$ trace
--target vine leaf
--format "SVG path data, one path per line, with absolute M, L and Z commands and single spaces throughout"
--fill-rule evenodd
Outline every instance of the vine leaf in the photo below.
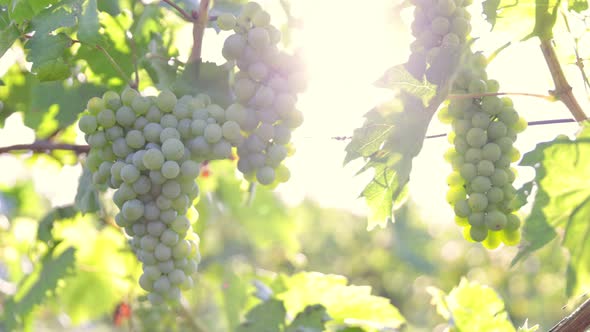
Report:
M 231 94 L 229 86 L 229 71 L 224 67 L 211 62 L 195 62 L 193 63 L 188 63 L 183 73 L 173 86 L 173 91 L 179 95 L 202 93 L 206 93 L 218 104 L 223 107 L 228 106 L 231 102 Z
M 534 150 L 525 154 L 520 165 L 534 167 L 536 174 L 533 181 L 537 188 L 531 213 L 526 219 L 523 229 L 524 244 L 514 259 L 513 264 L 545 245 L 557 236 L 556 228 L 562 226 L 565 230 L 563 244 L 570 252 L 570 259 L 567 270 L 567 280 L 566 293 L 571 296 L 575 292 L 581 291 L 580 287 L 590 281 L 590 267 L 587 263 L 590 259 L 590 199 L 590 181 L 586 175 L 590 167 L 590 125 L 586 125 L 575 140 L 559 137 L 552 141 L 538 144 Z
M 576 12 L 579 13 L 588 9 L 589 8 L 588 1 L 586 0 L 569 0 L 568 3 L 568 9 Z
M 303 331 L 308 332 L 320 332 L 325 331 L 325 322 L 331 319 L 330 318 L 326 311 L 326 308 L 321 305 L 317 304 L 307 306 L 302 312 L 298 313 L 294 320 L 291 323 L 285 330 L 285 332 L 299 332 Z
M 102 37 L 99 31 L 100 25 L 98 15 L 97 0 L 87 0 L 86 4 L 84 5 L 82 14 L 79 19 L 78 38 L 81 42 L 93 45 L 102 45 Z
M 26 43 L 25 48 L 29 50 L 27 60 L 33 63 L 31 71 L 37 74 L 39 81 L 47 81 L 62 80 L 70 76 L 70 66 L 63 61 L 63 56 L 66 51 L 72 44 L 72 41 L 66 34 L 60 33 L 55 35 L 42 35 L 33 38 Z
M 387 298 L 371 295 L 371 288 L 367 286 L 348 285 L 345 277 L 337 275 L 330 275 L 314 272 L 303 272 L 291 276 L 281 275 L 272 285 L 277 298 L 283 300 L 288 312 L 292 316 L 301 311 L 305 312 L 305 308 L 314 304 L 320 304 L 324 306 L 331 320 L 325 323 L 329 326 L 356 326 L 383 330 L 392 329 L 397 329 L 406 322 L 403 317 Z
M 381 88 L 388 88 L 397 91 L 401 90 L 415 96 L 421 97 L 422 100 L 426 105 L 436 93 L 436 86 L 424 79 L 421 81 L 417 79 L 411 74 L 408 71 L 402 63 L 393 67 L 385 71 L 384 75 L 375 82 L 374 85 Z
M 407 195 L 406 186 L 408 182 L 413 159 L 421 150 L 427 128 L 433 113 L 426 110 L 420 99 L 402 92 L 401 97 L 380 105 L 367 113 L 365 122 L 362 127 L 355 130 L 351 141 L 346 148 L 347 153 L 344 164 L 361 157 L 365 160 L 365 166 L 358 172 L 361 173 L 370 169 L 374 169 L 374 177 L 361 194 L 365 199 L 369 207 L 368 229 L 372 229 L 377 226 L 385 227 L 389 220 L 393 221 L 393 209 L 401 206 Z
M 269 299 L 268 301 L 264 301 L 253 308 L 246 314 L 246 319 L 236 330 L 236 332 L 258 332 L 262 331 L 267 332 L 281 332 L 284 326 L 284 323 L 286 312 L 283 302 L 275 299 Z
M 542 40 L 548 40 L 552 38 L 553 34 L 552 30 L 555 24 L 561 0 L 535 0 L 535 24 L 532 32 L 527 38 L 535 36 L 539 37 Z
M 40 270 L 29 275 L 21 282 L 19 290 L 15 296 L 7 300 L 4 304 L 5 322 L 9 331 L 15 330 L 17 326 L 23 323 L 35 307 L 43 302 L 50 292 L 55 291 L 58 286 L 58 281 L 66 276 L 69 271 L 73 268 L 75 261 L 74 253 L 75 249 L 70 247 L 54 258 L 54 247 L 41 259 Z
M 76 206 L 82 214 L 95 212 L 100 209 L 100 203 L 99 198 L 98 191 L 94 184 L 92 180 L 92 173 L 84 166 L 82 175 L 80 176 L 78 190 L 75 197 L 75 204 Z
M 463 278 L 457 287 L 453 288 L 449 294 L 445 294 L 442 290 L 430 286 L 427 290 L 432 295 L 432 302 L 435 306 L 438 313 L 445 319 L 458 331 L 497 331 L 514 332 L 515 328 L 510 321 L 503 301 L 495 291 L 491 288 L 476 282 L 471 282 Z
M 14 21 L 10 20 L 9 16 L 8 11 L 4 10 L 0 7 L 0 59 L 12 45 L 17 38 L 18 38 L 20 34 L 18 30 Z
M 59 207 L 54 209 L 49 212 L 46 216 L 41 219 L 37 232 L 37 236 L 38 240 L 45 242 L 49 242 L 53 240 L 53 237 L 51 233 L 53 226 L 56 221 L 73 218 L 79 211 L 72 205 L 67 205 L 69 206 Z

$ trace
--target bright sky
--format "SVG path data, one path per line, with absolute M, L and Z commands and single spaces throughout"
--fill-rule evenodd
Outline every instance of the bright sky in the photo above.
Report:
M 411 37 L 407 30 L 400 29 L 400 22 L 392 22 L 388 13 L 394 12 L 390 0 L 373 0 L 359 8 L 359 1 L 343 0 L 300 0 L 292 2 L 294 13 L 304 19 L 304 28 L 295 34 L 295 44 L 304 48 L 310 76 L 309 89 L 300 99 L 299 107 L 305 113 L 305 122 L 294 137 L 297 153 L 288 161 L 292 174 L 291 181 L 278 189 L 287 202 L 297 203 L 307 196 L 319 201 L 322 205 L 348 209 L 360 214 L 366 214 L 366 206 L 358 196 L 370 178 L 370 173 L 354 177 L 361 164 L 355 162 L 343 169 L 344 149 L 347 142 L 332 140 L 332 136 L 350 136 L 354 128 L 362 125 L 364 113 L 389 96 L 389 92 L 375 88 L 371 85 L 387 68 L 406 61 Z M 445 138 L 427 140 L 420 156 L 415 160 L 410 187 L 412 199 L 421 207 L 422 215 L 429 219 L 451 221 L 451 210 L 445 201 L 446 179 L 450 167 L 444 163 L 442 155 L 448 145 Z M 544 94 L 553 87 L 536 39 L 510 47 L 489 66 L 490 75 L 500 81 L 503 92 L 524 92 Z M 67 187 L 75 190 L 79 167 L 63 169 L 47 169 L 33 174 L 37 179 L 38 190 L 51 196 L 54 205 L 64 204 L 74 199 Z M 517 110 L 528 120 L 567 118 L 569 114 L 562 105 L 528 97 L 514 97 Z M 517 145 L 523 153 L 533 148 L 536 142 L 553 139 L 559 133 L 575 133 L 576 124 L 531 127 L 520 136 Z M 17 125 L 21 121 L 17 115 L 7 121 L 6 129 L 0 130 L 0 146 L 31 142 L 34 136 Z M 204 59 L 221 62 L 220 51 L 225 34 L 217 35 L 209 29 L 205 36 Z M 476 43 L 489 52 L 515 36 L 487 34 L 487 25 L 477 24 L 474 33 L 483 37 L 487 44 Z M 19 162 L 9 156 L 0 156 L 3 171 L 0 175 L 0 183 L 10 183 L 23 172 Z M 584 93 L 583 87 L 579 86 L 579 74 L 572 65 L 565 69 L 576 91 Z M 280 22 L 283 18 L 277 1 L 262 1 L 274 13 L 273 20 Z M 435 120 L 429 129 L 429 133 L 442 133 L 449 130 Z M 522 182 L 532 176 L 529 170 L 522 170 L 518 181 Z M 586 95 L 580 95 L 580 100 L 587 110 L 588 103 Z M 471 8 L 474 18 L 479 17 L 479 8 Z

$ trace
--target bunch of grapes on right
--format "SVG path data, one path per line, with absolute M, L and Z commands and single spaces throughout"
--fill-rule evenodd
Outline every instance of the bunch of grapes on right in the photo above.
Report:
M 464 227 L 464 237 L 469 240 L 481 242 L 488 248 L 497 248 L 502 242 L 508 245 L 516 245 L 520 240 L 520 219 L 515 213 L 513 201 L 517 193 L 513 185 L 516 175 L 515 169 L 510 164 L 520 159 L 520 152 L 513 146 L 518 134 L 526 128 L 527 123 L 515 110 L 511 99 L 506 97 L 501 98 L 494 94 L 499 91 L 498 81 L 488 79 L 486 71 L 487 60 L 481 53 L 467 54 L 465 60 L 466 65 L 462 66 L 455 79 L 453 89 L 456 96 L 465 95 L 465 98 L 453 98 L 448 105 L 440 111 L 439 118 L 442 122 L 451 124 L 453 131 L 447 136 L 452 146 L 445 154 L 445 159 L 452 164 L 453 171 L 448 178 L 449 189 L 447 199 L 454 209 L 457 224 Z

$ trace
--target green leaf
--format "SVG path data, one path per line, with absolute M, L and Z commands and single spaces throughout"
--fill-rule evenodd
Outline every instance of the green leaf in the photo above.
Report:
M 406 321 L 399 312 L 390 302 L 387 298 L 371 295 L 371 288 L 367 286 L 348 285 L 345 277 L 337 275 L 328 275 L 311 272 L 303 272 L 290 276 L 281 275 L 273 285 L 277 298 L 283 300 L 290 316 L 304 310 L 307 305 L 320 304 L 324 306 L 332 320 L 327 323 L 328 326 L 335 326 L 346 325 L 372 328 L 397 329 Z
M 66 35 L 62 33 L 55 35 L 36 35 L 25 44 L 25 48 L 30 51 L 27 55 L 27 59 L 29 62 L 33 62 L 33 69 L 37 68 L 47 62 L 55 61 L 61 57 L 66 49 L 68 49 L 72 44 L 72 40 Z
M 78 212 L 76 208 L 72 205 L 67 205 L 69 206 L 59 207 L 52 210 L 40 221 L 39 226 L 37 230 L 37 236 L 38 240 L 45 242 L 49 242 L 53 240 L 53 237 L 51 233 L 53 226 L 55 222 L 60 220 L 73 218 Z
M 575 12 L 579 13 L 588 9 L 589 8 L 588 1 L 589 0 L 569 0 L 568 3 L 568 9 Z
M 535 14 L 535 0 L 486 0 L 482 3 L 483 9 L 483 14 L 491 25 L 493 29 L 497 31 L 508 32 L 517 39 L 521 39 L 528 35 L 534 30 Z
M 71 76 L 70 66 L 64 62 L 61 58 L 58 59 L 50 60 L 45 62 L 38 66 L 36 71 L 38 79 L 42 82 L 49 81 L 54 81 L 63 80 Z
M 66 275 L 74 265 L 75 259 L 74 255 L 75 249 L 70 247 L 54 258 L 54 250 L 49 251 L 41 260 L 40 265 L 40 271 L 30 274 L 22 282 L 16 295 L 5 302 L 5 322 L 9 331 L 14 329 L 23 322 L 24 318 L 30 314 L 35 306 L 39 305 L 47 298 L 49 294 L 57 289 L 59 280 L 65 277 Z
M 503 301 L 493 289 L 475 282 L 470 282 L 466 279 L 462 279 L 459 285 L 446 295 L 440 290 L 433 287 L 427 289 L 433 297 L 432 303 L 437 307 L 437 312 L 453 326 L 455 331 L 467 331 L 490 332 L 501 331 L 506 332 L 515 331 L 514 327 L 510 321 Z
M 97 189 L 92 181 L 92 173 L 85 167 L 84 167 L 82 175 L 80 176 L 78 190 L 75 197 L 75 204 L 76 206 L 82 214 L 90 213 L 98 211 L 100 208 L 100 204 L 99 197 Z
M 73 9 L 66 6 L 52 6 L 42 11 L 32 19 L 31 25 L 33 30 L 35 30 L 35 37 L 39 35 L 46 35 L 59 28 L 75 26 L 77 22 L 76 19 L 76 13 Z
M 8 12 L 0 8 L 0 59 L 12 45 L 17 38 L 19 37 L 20 33 L 17 28 L 16 23 L 9 18 Z
M 99 30 L 100 26 L 99 22 L 97 4 L 97 0 L 87 0 L 86 4 L 83 7 L 82 14 L 79 19 L 78 38 L 81 42 L 91 45 L 102 45 L 102 39 Z
M 37 192 L 32 181 L 24 181 L 22 182 L 18 182 L 9 187 L 4 188 L 0 186 L 0 196 L 6 204 L 6 214 L 11 217 L 21 216 L 25 216 L 33 218 L 40 218 L 45 207 L 44 203 L 41 199 L 41 197 Z
M 248 292 L 249 284 L 232 271 L 227 273 L 224 278 L 224 284 L 229 286 L 223 289 L 223 296 L 226 318 L 227 316 L 228 326 L 230 331 L 234 331 L 239 324 L 242 310 L 246 304 L 249 296 Z
M 565 233 L 562 244 L 570 251 L 570 259 L 567 272 L 567 284 L 566 291 L 568 295 L 581 291 L 580 287 L 587 284 L 590 280 L 590 267 L 587 263 L 590 259 L 590 199 L 590 181 L 586 175 L 590 167 L 590 125 L 586 125 L 575 140 L 571 140 L 566 137 L 560 137 L 550 142 L 541 143 L 533 150 L 524 155 L 520 165 L 534 167 L 536 174 L 534 180 L 537 190 L 531 213 L 527 218 L 523 230 L 523 244 L 513 262 L 517 261 L 543 246 L 556 237 L 556 227 L 564 227 Z
M 10 18 L 20 24 L 24 21 L 30 20 L 35 13 L 28 0 L 12 0 L 9 6 L 9 10 Z
M 222 66 L 218 66 L 214 63 L 208 62 L 203 63 L 188 63 L 182 75 L 173 87 L 173 91 L 179 95 L 189 94 L 206 93 L 218 104 L 223 107 L 228 106 L 231 102 L 231 95 L 229 85 L 229 71 Z
M 431 84 L 425 79 L 421 81 L 418 80 L 408 72 L 404 65 L 397 65 L 385 71 L 382 77 L 375 82 L 375 86 L 382 88 L 386 88 L 404 91 L 410 94 L 421 98 L 426 105 L 436 93 L 436 86 Z
M 501 0 L 486 0 L 482 2 L 482 4 L 483 14 L 486 19 L 492 26 L 492 28 L 495 26 L 498 12 L 498 8 L 500 4 Z
M 559 8 L 560 0 L 535 0 L 535 25 L 533 31 L 529 37 L 536 36 L 543 40 L 548 40 L 552 39 L 553 35 L 552 30 L 555 24 Z
M 280 332 L 284 326 L 285 315 L 286 313 L 283 302 L 275 299 L 270 299 L 252 308 L 246 315 L 246 319 L 236 330 L 236 332 Z
M 389 220 L 393 221 L 393 210 L 398 208 L 404 202 L 407 193 L 406 186 L 408 182 L 413 158 L 421 151 L 427 128 L 432 116 L 432 112 L 426 110 L 420 99 L 403 92 L 401 98 L 392 100 L 377 107 L 367 113 L 364 125 L 354 131 L 352 140 L 346 147 L 347 154 L 344 163 L 362 157 L 366 163 L 359 173 L 363 172 L 371 168 L 374 168 L 374 178 L 365 188 L 361 194 L 365 199 L 369 208 L 368 228 L 371 229 L 378 225 L 384 227 Z
M 321 305 L 308 305 L 302 312 L 298 313 L 294 320 L 291 323 L 285 330 L 285 332 L 320 332 L 325 331 L 325 324 L 330 318 L 326 311 L 325 307 Z
M 99 0 L 98 3 L 98 9 L 99 11 L 103 11 L 107 13 L 112 16 L 116 16 L 120 14 L 121 12 L 120 6 L 119 4 L 119 0 Z

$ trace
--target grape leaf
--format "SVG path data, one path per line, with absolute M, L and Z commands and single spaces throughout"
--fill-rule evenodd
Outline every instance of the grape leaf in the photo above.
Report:
M 80 176 L 78 190 L 75 197 L 75 204 L 76 206 L 82 214 L 95 212 L 100 209 L 100 203 L 97 189 L 92 181 L 92 173 L 85 167 L 84 167 L 82 175 Z
M 535 0 L 487 0 L 482 3 L 483 10 L 483 14 L 487 21 L 491 24 L 493 29 L 497 31 L 509 32 L 518 39 L 521 39 L 534 31 L 535 9 Z
M 329 275 L 313 272 L 303 272 L 291 276 L 281 275 L 272 286 L 278 299 L 283 300 L 290 315 L 294 315 L 309 305 L 320 304 L 326 308 L 328 314 L 332 320 L 327 323 L 328 327 L 344 325 L 370 328 L 393 329 L 399 328 L 405 321 L 397 309 L 385 298 L 371 295 L 371 288 L 367 286 L 348 285 L 345 277 L 337 275 Z
M 53 6 L 46 9 L 41 12 L 32 19 L 31 25 L 35 33 L 35 37 L 48 34 L 59 28 L 66 27 L 71 27 L 76 25 L 76 13 L 69 7 L 67 11 L 65 6 Z
M 61 58 L 65 50 L 69 48 L 72 44 L 72 40 L 66 35 L 62 33 L 54 35 L 36 35 L 25 44 L 25 49 L 29 50 L 27 56 L 27 60 L 33 63 L 32 70 L 34 72 L 38 68 L 46 63 L 50 63 Z
M 330 318 L 326 311 L 325 307 L 321 305 L 308 305 L 302 312 L 298 313 L 294 320 L 291 323 L 285 330 L 285 332 L 299 332 L 303 331 L 308 332 L 320 332 L 325 331 L 325 322 L 329 320 Z
M 393 221 L 393 209 L 400 207 L 406 196 L 406 189 L 412 165 L 412 159 L 420 152 L 432 114 L 424 108 L 421 100 L 402 91 L 401 98 L 392 100 L 377 107 L 367 113 L 364 125 L 354 131 L 353 138 L 346 148 L 347 153 L 344 163 L 362 157 L 366 163 L 359 173 L 374 168 L 374 179 L 367 185 L 361 194 L 365 199 L 369 207 L 368 229 L 378 226 L 384 227 L 389 220 Z
M 286 311 L 283 302 L 275 299 L 270 299 L 259 304 L 250 310 L 246 315 L 246 319 L 236 330 L 236 332 L 281 332 L 284 325 Z
M 242 310 L 246 304 L 248 297 L 248 283 L 241 278 L 232 271 L 225 272 L 224 281 L 224 285 L 228 286 L 223 288 L 223 296 L 224 304 L 229 330 L 233 332 L 240 321 L 240 315 Z
M 58 281 L 66 276 L 67 274 L 74 265 L 75 259 L 74 255 L 75 249 L 70 247 L 54 258 L 54 249 L 50 250 L 40 261 L 41 270 L 30 274 L 22 281 L 17 294 L 13 297 L 4 302 L 4 307 L 5 323 L 9 331 L 15 330 L 32 311 L 34 307 L 42 303 L 47 297 L 50 292 L 55 291 L 58 286 Z
M 589 0 L 569 0 L 568 3 L 568 9 L 575 12 L 579 13 L 588 9 L 589 8 L 588 1 Z
M 555 24 L 559 8 L 560 0 L 535 0 L 535 24 L 532 32 L 527 38 L 534 36 L 538 37 L 542 40 L 550 40 L 553 36 L 552 30 Z
M 204 93 L 208 94 L 216 103 L 223 107 L 227 107 L 231 102 L 231 94 L 229 86 L 229 70 L 222 66 L 218 66 L 214 63 L 208 62 L 203 63 L 188 63 L 182 75 L 175 83 L 172 90 L 179 95 L 189 94 Z
M 42 218 L 39 224 L 37 231 L 37 236 L 38 240 L 45 242 L 49 242 L 53 240 L 53 235 L 52 237 L 51 231 L 55 222 L 60 220 L 73 218 L 78 212 L 76 208 L 72 205 L 67 206 L 55 208 L 49 212 L 46 216 Z
M 35 13 L 28 0 L 12 0 L 9 6 L 9 10 L 10 18 L 14 21 L 18 23 L 23 23 L 23 21 L 30 20 Z
M 100 26 L 99 22 L 97 4 L 97 0 L 87 0 L 85 5 L 83 6 L 83 10 L 82 14 L 79 19 L 79 23 L 78 32 L 77 36 L 80 41 L 91 45 L 102 45 L 102 39 L 99 30 Z
M 535 149 L 524 155 L 520 165 L 534 167 L 536 173 L 534 181 L 537 188 L 532 209 L 524 224 L 523 231 L 523 244 L 513 262 L 514 263 L 536 250 L 542 247 L 557 236 L 556 227 L 564 227 L 565 231 L 563 244 L 570 252 L 570 260 L 568 264 L 566 293 L 571 295 L 590 280 L 590 267 L 587 263 L 590 259 L 590 225 L 588 221 L 590 217 L 590 182 L 587 177 L 587 173 L 590 168 L 590 125 L 586 125 L 575 140 L 570 140 L 565 137 L 559 137 L 552 141 L 538 144 Z
M 54 81 L 63 80 L 71 76 L 70 66 L 61 59 L 55 59 L 45 62 L 38 66 L 36 71 L 38 79 L 42 82 L 49 81 Z
M 16 26 L 16 23 L 9 18 L 8 11 L 4 10 L 0 7 L 0 58 L 4 55 L 18 37 L 19 37 L 20 33 Z
M 383 76 L 375 82 L 375 86 L 382 88 L 387 88 L 404 91 L 410 94 L 421 98 L 426 105 L 436 93 L 436 86 L 431 84 L 425 79 L 421 81 L 418 80 L 408 72 L 404 65 L 397 65 L 387 70 L 386 70 Z
M 428 291 L 433 298 L 432 302 L 436 307 L 439 314 L 448 321 L 451 326 L 457 331 L 474 331 L 487 332 L 502 331 L 506 332 L 515 331 L 514 327 L 510 321 L 503 301 L 493 289 L 475 282 L 470 282 L 466 279 L 462 279 L 459 285 L 451 290 L 448 295 L 442 291 L 434 287 L 429 287 Z
M 97 6 L 98 4 L 98 9 L 99 11 L 103 11 L 107 13 L 112 16 L 116 16 L 120 14 L 121 12 L 120 6 L 118 0 L 99 0 Z

